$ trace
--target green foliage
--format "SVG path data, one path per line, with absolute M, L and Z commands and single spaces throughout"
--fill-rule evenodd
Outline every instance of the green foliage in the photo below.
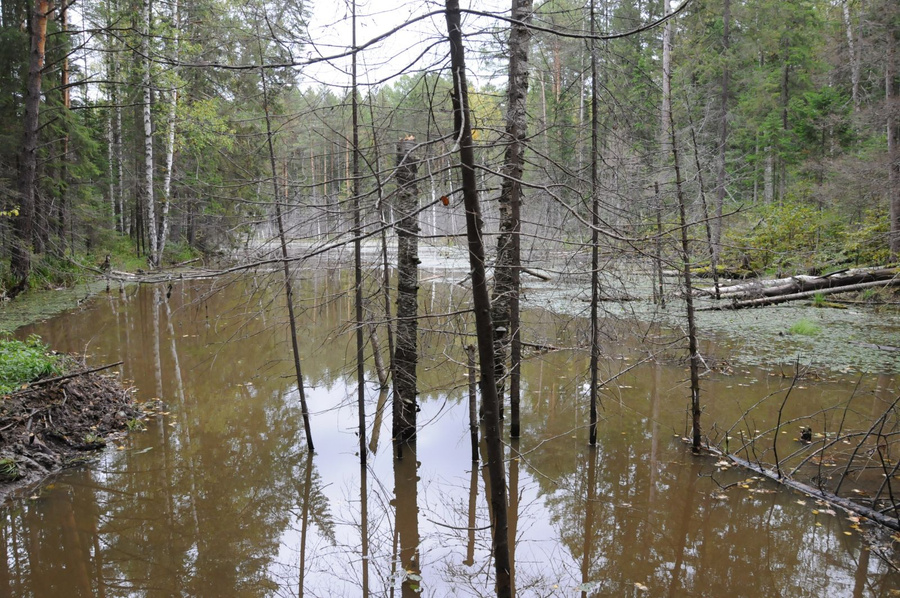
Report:
M 146 429 L 146 425 L 140 419 L 132 418 L 126 422 L 127 429 L 132 432 L 139 431 L 143 431 Z
M 789 330 L 789 333 L 794 335 L 815 336 L 821 332 L 821 328 L 817 324 L 805 319 L 801 319 L 791 326 Z
M 0 460 L 0 480 L 5 481 L 14 481 L 20 479 L 22 476 L 19 469 L 18 463 L 12 458 L 4 458 Z
M 851 226 L 846 234 L 844 248 L 845 254 L 857 264 L 871 264 L 875 265 L 888 263 L 890 256 L 887 240 L 890 225 L 888 211 L 880 211 L 870 210 L 865 213 L 863 221 L 856 226 Z
M 0 338 L 0 393 L 5 394 L 12 392 L 27 383 L 39 378 L 60 374 L 59 356 L 50 354 L 48 349 L 41 341 L 39 337 L 33 335 L 23 342 L 8 337 Z
M 168 264 L 179 264 L 193 259 L 199 256 L 201 252 L 182 241 L 172 242 L 167 243 L 163 259 L 163 263 Z
M 764 205 L 750 211 L 743 224 L 732 227 L 726 235 L 728 248 L 724 255 L 727 263 L 741 263 L 748 261 L 752 269 L 759 271 L 774 269 L 783 273 L 802 272 L 831 263 L 843 261 L 843 245 L 845 226 L 838 214 L 832 210 L 822 209 L 803 201 L 794 200 L 778 204 Z

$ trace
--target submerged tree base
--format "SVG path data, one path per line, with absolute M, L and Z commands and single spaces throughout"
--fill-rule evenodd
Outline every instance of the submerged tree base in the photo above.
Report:
M 136 407 L 132 391 L 124 389 L 114 377 L 105 376 L 72 361 L 71 373 L 45 382 L 38 381 L 16 392 L 2 397 L 0 404 L 0 500 L 32 487 L 43 479 L 68 467 L 84 462 L 96 451 L 105 447 L 109 439 L 123 435 L 130 429 L 142 428 L 143 413 Z

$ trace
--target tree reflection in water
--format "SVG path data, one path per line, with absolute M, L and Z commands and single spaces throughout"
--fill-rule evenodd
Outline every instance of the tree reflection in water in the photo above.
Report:
M 16 501 L 3 511 L 0 530 L 7 557 L 0 567 L 0 596 L 245 596 L 392 595 L 447 595 L 491 595 L 489 511 L 482 478 L 470 458 L 464 346 L 434 318 L 424 331 L 421 382 L 420 439 L 396 463 L 390 451 L 376 451 L 390 397 L 378 394 L 372 369 L 368 399 L 371 457 L 368 469 L 360 470 L 355 452 L 353 385 L 346 382 L 348 336 L 336 332 L 347 318 L 349 302 L 338 293 L 349 284 L 338 271 L 321 271 L 297 286 L 304 342 L 315 348 L 304 361 L 319 453 L 307 454 L 278 289 L 264 278 L 175 285 L 170 299 L 162 289 L 135 287 L 97 302 L 86 310 L 30 328 L 61 350 L 82 350 L 88 341 L 97 362 L 125 359 L 125 379 L 133 380 L 142 400 L 161 397 L 166 412 L 94 464 L 52 480 L 37 499 Z M 900 579 L 867 554 L 842 518 L 810 513 L 816 507 L 789 493 L 729 492 L 727 500 L 717 500 L 710 461 L 694 458 L 673 434 L 683 423 L 683 371 L 676 365 L 643 365 L 616 381 L 622 386 L 608 389 L 596 450 L 587 449 L 585 406 L 578 390 L 587 370 L 585 356 L 575 350 L 531 356 L 523 365 L 522 439 L 508 446 L 510 540 L 514 540 L 516 595 L 554 596 L 623 594 L 645 584 L 649 595 L 760 596 L 791 589 L 793 596 L 878 596 L 900 586 Z M 710 421 L 733 421 L 738 403 L 758 397 L 749 376 L 777 385 L 756 372 L 708 380 Z M 848 396 L 853 385 L 825 383 L 797 392 L 797 402 L 811 410 L 828 396 Z M 578 334 L 579 320 L 556 321 L 541 312 L 529 326 L 551 340 Z M 893 390 L 871 391 L 872 414 L 896 396 Z M 429 314 L 452 310 L 439 292 L 430 296 Z M 714 473 L 724 485 L 747 475 L 736 471 Z M 629 366 L 611 357 L 606 365 L 610 376 Z M 886 377 L 871 383 L 890 390 L 896 382 Z

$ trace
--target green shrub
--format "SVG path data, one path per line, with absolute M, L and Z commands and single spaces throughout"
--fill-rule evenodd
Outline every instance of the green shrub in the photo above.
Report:
M 876 265 L 889 263 L 890 253 L 888 244 L 889 222 L 889 215 L 886 210 L 868 210 L 858 226 L 849 227 L 851 231 L 847 233 L 844 245 L 844 253 L 857 264 L 869 264 Z
M 19 341 L 8 337 L 0 338 L 0 394 L 7 394 L 27 383 L 41 377 L 55 375 L 60 373 L 59 363 L 60 357 L 50 354 L 46 346 L 41 342 L 39 337 L 32 335 L 25 341 Z
M 843 249 L 845 225 L 835 211 L 819 208 L 812 204 L 801 200 L 791 199 L 778 204 L 761 205 L 749 211 L 742 222 L 730 228 L 725 236 L 725 244 L 728 248 L 723 255 L 725 263 L 747 265 L 756 272 L 773 271 L 780 274 L 803 273 L 811 269 L 845 260 Z

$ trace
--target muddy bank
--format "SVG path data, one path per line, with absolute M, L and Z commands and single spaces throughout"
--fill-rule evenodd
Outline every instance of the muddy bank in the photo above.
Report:
M 26 388 L 1 398 L 0 403 L 0 501 L 32 486 L 52 474 L 90 459 L 111 439 L 125 434 L 130 429 L 141 427 L 142 412 L 136 407 L 131 389 L 123 389 L 116 377 L 91 370 L 80 363 L 73 363 L 68 374 L 51 380 L 34 382 Z

